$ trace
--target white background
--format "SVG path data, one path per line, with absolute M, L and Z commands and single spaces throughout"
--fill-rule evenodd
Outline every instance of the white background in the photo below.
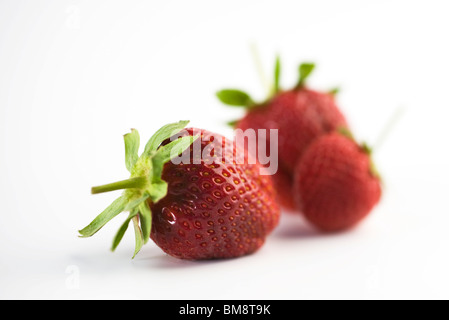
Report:
M 449 4 L 445 1 L 378 0 L 252 1 L 160 1 L 0 0 L 0 299 L 315 299 L 404 299 L 449 298 L 448 224 L 449 156 L 448 145 L 449 91 Z M 316 61 L 318 67 L 308 83 L 316 89 L 342 88 L 338 101 L 359 138 L 375 144 L 388 120 L 400 109 L 402 117 L 375 151 L 375 159 L 384 178 L 385 185 L 383 201 L 361 225 L 352 231 L 336 235 L 321 235 L 305 224 L 299 216 L 284 215 L 278 228 L 258 253 L 239 259 L 209 262 L 192 262 L 177 260 L 166 255 L 152 243 L 147 244 L 135 259 L 131 260 L 134 242 L 131 228 L 115 254 L 109 251 L 111 240 L 125 216 L 118 217 L 93 238 L 79 239 L 76 231 L 89 223 L 117 194 L 90 196 L 91 186 L 126 178 L 122 135 L 137 127 L 144 141 L 163 124 L 189 118 L 193 125 L 229 135 L 225 122 L 241 116 L 242 111 L 225 108 L 215 99 L 214 92 L 224 87 L 237 87 L 251 92 L 255 98 L 262 99 L 265 95 L 249 48 L 252 42 L 258 46 L 263 67 L 270 77 L 275 54 L 281 54 L 283 61 L 283 86 L 288 87 L 295 83 L 298 64 L 303 61 Z

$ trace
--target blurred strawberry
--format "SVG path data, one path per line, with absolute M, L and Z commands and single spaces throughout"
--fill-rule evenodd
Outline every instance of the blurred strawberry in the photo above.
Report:
M 224 103 L 231 106 L 244 107 L 247 114 L 240 120 L 233 122 L 234 127 L 242 130 L 253 129 L 278 129 L 278 135 L 279 171 L 273 178 L 280 202 L 283 207 L 290 210 L 295 210 L 294 197 L 292 192 L 293 172 L 297 162 L 311 142 L 323 135 L 334 131 L 338 128 L 347 126 L 345 118 L 335 103 L 334 92 L 317 92 L 306 87 L 306 80 L 316 66 L 310 63 L 301 64 L 299 68 L 299 81 L 294 88 L 284 91 L 280 89 L 280 60 L 277 58 L 275 70 L 274 84 L 271 96 L 264 103 L 255 103 L 249 95 L 239 90 L 230 89 L 219 91 L 216 96 Z M 266 141 L 268 151 L 271 141 Z
M 379 175 L 371 159 L 371 150 L 364 144 L 359 146 L 346 129 L 341 132 L 337 132 L 325 135 L 317 139 L 310 145 L 297 165 L 294 182 L 295 195 L 305 217 L 318 228 L 324 231 L 338 231 L 352 227 L 366 217 L 381 198 L 381 185 Z

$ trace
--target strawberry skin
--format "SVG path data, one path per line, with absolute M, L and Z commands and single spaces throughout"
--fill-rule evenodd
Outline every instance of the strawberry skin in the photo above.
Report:
M 336 132 L 321 137 L 312 143 L 304 154 L 296 169 L 294 183 L 295 194 L 304 214 L 308 221 L 321 230 L 331 232 L 351 228 L 368 215 L 381 198 L 381 185 L 379 177 L 373 170 L 371 159 L 367 151 L 350 138 Z
M 281 165 L 289 172 L 293 172 L 296 164 L 310 143 L 318 137 L 322 135 L 333 131 L 340 127 L 346 127 L 347 125 L 345 118 L 338 108 L 332 95 L 327 93 L 322 93 L 304 88 L 279 93 L 266 104 L 250 110 L 247 114 L 237 125 L 237 127 L 244 130 L 249 129 L 279 129 L 279 157 Z
M 345 118 L 338 108 L 332 95 L 327 93 L 322 93 L 304 88 L 279 93 L 264 105 L 250 109 L 244 118 L 237 123 L 237 128 L 244 130 L 251 129 L 278 129 L 278 147 L 280 170 L 273 178 L 281 205 L 287 209 L 294 210 L 294 197 L 292 191 L 293 173 L 296 164 L 312 141 L 323 135 L 334 131 L 338 128 L 347 126 Z M 269 147 L 269 141 L 266 146 Z
M 170 162 L 165 165 L 161 178 L 168 183 L 168 193 L 161 201 L 152 205 L 153 219 L 151 238 L 163 251 L 172 256 L 183 259 L 206 259 L 229 258 L 237 257 L 255 252 L 263 245 L 266 237 L 278 224 L 280 211 L 275 199 L 275 192 L 269 177 L 260 175 L 260 165 L 238 164 L 226 164 L 222 162 L 207 164 L 202 159 L 201 164 L 182 164 L 176 165 Z M 208 144 L 210 132 L 200 130 L 202 138 L 194 143 L 201 143 L 202 152 Z M 226 162 L 232 154 L 227 153 L 216 155 Z M 232 142 L 222 137 L 223 145 L 232 146 Z M 193 135 L 199 129 L 188 129 L 189 134 Z M 193 158 L 193 144 L 190 151 Z
M 291 212 L 297 211 L 297 206 L 295 202 L 293 190 L 293 177 L 291 173 L 288 173 L 284 168 L 279 168 L 278 172 L 272 176 L 272 181 L 276 191 L 277 195 L 277 201 L 279 202 L 280 206 L 287 210 Z

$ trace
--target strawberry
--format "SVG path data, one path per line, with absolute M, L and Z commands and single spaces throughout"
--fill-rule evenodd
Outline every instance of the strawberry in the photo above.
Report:
M 316 138 L 333 131 L 340 127 L 347 127 L 346 120 L 336 104 L 334 96 L 335 92 L 320 92 L 309 89 L 306 85 L 306 81 L 316 65 L 308 63 L 301 64 L 299 68 L 299 80 L 296 86 L 289 90 L 282 91 L 279 86 L 280 68 L 280 62 L 278 58 L 276 64 L 274 86 L 270 97 L 264 103 L 255 103 L 249 95 L 239 90 L 222 90 L 217 93 L 217 97 L 225 104 L 233 106 L 244 107 L 247 114 L 240 120 L 233 122 L 235 127 L 243 130 L 252 129 L 278 129 L 279 172 L 273 178 L 279 197 L 279 201 L 284 208 L 295 211 L 294 202 L 294 196 L 292 192 L 294 168 L 306 149 Z
M 310 145 L 297 165 L 294 181 L 294 189 L 303 213 L 309 222 L 321 230 L 330 232 L 351 228 L 366 217 L 381 198 L 381 185 L 379 175 L 371 160 L 371 151 L 365 144 L 361 145 L 357 144 L 347 130 L 325 135 L 317 139 Z
M 236 161 L 236 157 L 244 154 L 231 141 L 219 135 L 203 130 L 190 128 L 182 130 L 189 121 L 184 121 L 161 128 L 149 141 L 142 155 L 138 158 L 139 138 L 138 132 L 134 130 L 125 137 L 126 163 L 132 177 L 128 180 L 92 188 L 93 194 L 121 189 L 125 189 L 124 194 L 95 219 L 89 226 L 79 231 L 82 237 L 88 237 L 94 234 L 110 220 L 121 212 L 126 211 L 131 212 L 114 239 L 112 249 L 116 248 L 125 233 L 129 223 L 133 221 L 136 237 L 136 246 L 134 257 L 150 238 L 166 253 L 177 258 L 195 260 L 237 257 L 255 252 L 262 246 L 266 238 L 279 222 L 279 209 L 275 199 L 275 193 L 269 177 L 260 174 L 261 166 L 248 161 Z M 210 155 L 209 159 L 203 155 Z

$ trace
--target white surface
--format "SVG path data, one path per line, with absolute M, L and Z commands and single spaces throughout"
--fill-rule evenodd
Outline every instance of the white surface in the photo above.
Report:
M 211 1 L 30 1 L 2 0 L 0 4 L 0 189 L 2 209 L 0 216 L 0 299 L 33 298 L 53 299 L 87 298 L 204 299 L 449 298 L 448 216 L 449 164 L 447 120 L 449 116 L 448 80 L 449 68 L 447 1 Z M 134 244 L 132 233 L 127 234 L 116 253 L 109 252 L 110 242 L 123 217 L 118 218 L 91 239 L 77 239 L 77 230 L 84 226 L 110 202 L 115 195 L 90 196 L 90 186 L 126 178 L 121 136 L 131 128 L 138 128 L 144 140 L 163 124 L 183 119 L 192 119 L 192 125 L 230 134 L 223 123 L 240 115 L 241 111 L 224 108 L 213 96 L 217 89 L 232 86 L 247 90 L 259 99 L 264 96 L 249 50 L 251 41 L 258 45 L 265 68 L 271 72 L 275 54 L 281 53 L 284 67 L 283 86 L 293 85 L 299 61 L 314 60 L 319 66 L 310 80 L 311 86 L 324 89 L 340 86 L 339 102 L 359 137 L 373 143 L 397 107 L 404 107 L 404 116 L 375 155 L 387 187 L 383 201 L 366 221 L 355 230 L 340 235 L 324 236 L 316 233 L 295 216 L 284 216 L 281 225 L 257 254 L 240 259 L 212 262 L 184 262 L 166 256 L 153 244 L 146 245 L 135 260 L 130 260 Z

